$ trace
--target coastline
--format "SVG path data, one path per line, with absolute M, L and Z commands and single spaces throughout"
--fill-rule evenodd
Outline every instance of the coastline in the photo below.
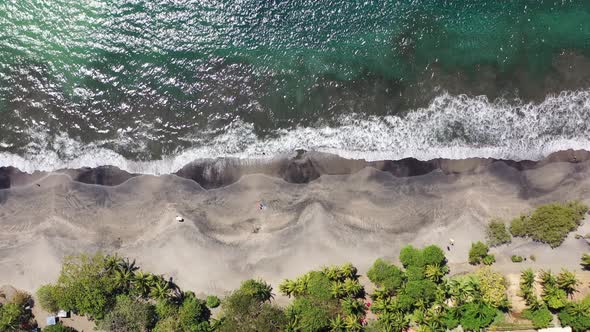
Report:
M 205 189 L 217 188 L 229 185 L 236 182 L 245 175 L 260 174 L 282 179 L 289 183 L 308 183 L 324 175 L 350 175 L 368 167 L 399 177 L 409 177 L 425 175 L 431 172 L 439 171 L 445 174 L 459 174 L 467 172 L 476 172 L 493 164 L 500 162 L 519 171 L 534 169 L 556 162 L 577 163 L 590 160 L 590 151 L 569 149 L 552 153 L 540 160 L 510 160 L 490 158 L 476 158 L 454 159 L 438 158 L 424 161 L 413 158 L 394 160 L 367 161 L 362 159 L 349 159 L 332 154 L 299 150 L 288 156 L 281 156 L 265 159 L 248 159 L 230 158 L 200 159 L 188 163 L 175 172 L 169 174 L 194 181 Z M 111 186 L 119 185 L 134 177 L 149 174 L 131 173 L 111 165 L 71 169 L 60 169 L 53 172 L 37 171 L 30 173 L 11 166 L 0 168 L 0 189 L 7 189 L 12 187 L 27 186 L 53 174 L 64 174 L 76 182 L 87 184 Z
M 11 187 L 0 191 L 0 281 L 30 291 L 56 278 L 63 255 L 92 251 L 117 252 L 136 259 L 149 270 L 170 275 L 182 286 L 200 292 L 221 294 L 248 278 L 259 277 L 274 283 L 326 264 L 336 264 L 351 261 L 363 272 L 378 256 L 394 259 L 401 246 L 409 243 L 417 246 L 436 244 L 445 247 L 451 237 L 458 242 L 447 256 L 455 274 L 469 267 L 465 262 L 471 242 L 485 239 L 485 225 L 494 217 L 510 219 L 539 205 L 557 201 L 581 200 L 589 204 L 590 172 L 590 153 L 583 151 L 564 151 L 537 162 L 515 162 L 486 159 L 418 161 L 412 160 L 370 163 L 302 152 L 298 157 L 266 165 L 241 164 L 206 162 L 192 164 L 180 175 L 130 175 L 108 168 L 25 174 L 15 170 L 3 170 L 3 181 L 11 180 Z M 575 239 L 573 232 L 563 245 L 556 249 L 538 243 L 515 241 L 511 246 L 500 248 L 498 264 L 505 264 L 511 254 L 536 253 L 538 266 L 578 269 L 579 256 L 588 249 L 585 240 Z M 183 216 L 184 222 L 176 222 L 176 216 Z

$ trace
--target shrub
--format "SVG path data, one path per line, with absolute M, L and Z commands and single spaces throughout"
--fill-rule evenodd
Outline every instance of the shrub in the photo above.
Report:
M 212 308 L 217 308 L 221 303 L 220 299 L 216 296 L 212 295 L 208 295 L 210 296 L 207 296 L 206 301 L 207 307 Z
M 331 289 L 331 281 L 324 273 L 317 271 L 313 271 L 309 273 L 307 289 L 307 295 L 311 297 L 320 301 L 328 300 L 332 298 Z
M 535 255 L 531 255 L 530 254 L 529 259 L 531 259 L 531 261 L 535 262 L 536 260 L 536 256 Z
M 496 260 L 494 255 L 490 254 L 488 254 L 482 259 L 482 263 L 485 265 L 492 265 Z
M 487 256 L 488 255 L 489 247 L 485 244 L 480 241 L 477 242 L 472 244 L 471 248 L 469 252 L 469 263 L 474 265 L 479 264 L 482 262 L 483 258 Z
M 315 303 L 309 299 L 303 298 L 299 298 L 294 301 L 290 310 L 291 314 L 290 320 L 296 322 L 299 329 L 303 331 L 324 331 L 329 329 L 330 318 L 329 314 L 324 307 Z
M 490 306 L 484 303 L 476 302 L 471 302 L 461 306 L 459 309 L 460 311 L 460 321 L 461 325 L 464 330 L 473 331 L 478 331 L 490 325 L 493 321 L 496 315 L 497 310 Z
M 553 318 L 552 314 L 547 307 L 543 306 L 537 310 L 527 309 L 523 311 L 523 317 L 532 321 L 534 327 L 537 329 L 545 328 L 549 326 Z
M 508 300 L 506 292 L 507 290 L 507 284 L 503 275 L 494 271 L 489 267 L 483 267 L 476 272 L 479 282 L 482 299 L 485 303 L 495 308 L 508 308 Z
M 572 327 L 573 331 L 577 332 L 586 331 L 590 330 L 590 297 L 588 296 L 579 302 L 572 302 L 568 303 L 566 307 L 559 312 L 558 316 L 562 326 L 568 326 Z
M 398 290 L 401 286 L 403 282 L 403 272 L 396 266 L 380 258 L 374 262 L 374 263 L 367 273 L 369 280 L 379 287 L 382 287 L 389 291 L 393 291 Z
M 272 291 L 272 287 L 263 280 L 255 280 L 251 279 L 245 281 L 241 283 L 240 291 L 244 293 L 252 296 L 261 302 L 270 301 L 273 297 Z
M 502 220 L 497 219 L 490 222 L 487 229 L 486 234 L 489 245 L 493 247 L 512 242 L 511 241 L 511 236 Z
M 582 221 L 584 214 L 588 211 L 588 207 L 578 202 L 570 202 L 563 204 L 549 204 L 538 207 L 530 216 L 522 216 L 512 221 L 510 229 L 511 233 L 515 236 L 529 236 L 535 241 L 546 243 L 554 248 L 560 245 L 566 237 L 568 233 L 576 229 Z
M 439 247 L 435 245 L 431 245 L 426 247 L 422 250 L 423 265 L 439 265 L 441 266 L 445 264 L 446 260 L 443 250 Z
M 119 295 L 116 299 L 116 303 L 113 309 L 105 315 L 104 319 L 100 320 L 97 325 L 100 330 L 109 331 L 148 331 L 154 326 L 156 319 L 156 314 L 152 305 L 133 299 L 126 295 Z
M 178 318 L 180 325 L 184 331 L 196 331 L 203 327 L 208 326 L 208 321 L 211 315 L 210 311 L 207 307 L 205 301 L 204 301 L 195 297 L 193 293 L 188 293 L 188 296 L 185 297 L 178 311 Z
M 42 308 L 47 311 L 51 313 L 55 313 L 60 310 L 57 301 L 56 287 L 52 285 L 48 284 L 49 285 L 44 285 L 40 287 L 37 291 L 37 300 Z
M 59 323 L 58 324 L 47 326 L 43 329 L 43 332 L 76 332 L 76 330 L 70 327 L 64 326 L 63 324 Z
M 400 252 L 399 258 L 402 264 L 405 268 L 410 266 L 423 267 L 424 263 L 422 252 L 421 250 L 417 249 L 410 245 L 406 245 Z
M 223 299 L 221 306 L 222 325 L 217 330 L 222 332 L 261 331 L 282 331 L 287 322 L 287 319 L 282 309 L 263 301 L 265 297 L 261 297 L 254 293 L 247 288 L 241 287 Z
M 23 321 L 24 312 L 22 308 L 17 305 L 13 303 L 7 303 L 0 306 L 0 331 L 4 332 L 5 331 L 12 331 L 17 330 Z
M 511 257 L 511 261 L 515 263 L 519 263 L 524 261 L 522 260 L 524 260 L 522 256 L 516 255 L 512 255 Z

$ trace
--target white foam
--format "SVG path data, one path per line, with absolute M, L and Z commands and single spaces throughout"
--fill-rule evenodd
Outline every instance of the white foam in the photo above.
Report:
M 233 157 L 245 159 L 266 159 L 291 153 L 297 149 L 332 153 L 348 158 L 372 160 L 393 160 L 412 157 L 422 160 L 438 158 L 460 159 L 475 157 L 521 160 L 538 160 L 554 152 L 567 149 L 581 149 L 590 150 L 590 91 L 576 91 L 548 97 L 541 103 L 509 103 L 503 100 L 491 102 L 484 97 L 453 96 L 444 94 L 436 98 L 427 108 L 414 110 L 404 116 L 364 117 L 353 115 L 340 118 L 338 126 L 318 128 L 302 127 L 291 130 L 278 130 L 273 138 L 261 139 L 256 136 L 253 126 L 238 120 L 226 128 L 225 132 L 200 146 L 163 159 L 145 162 L 128 160 L 120 155 L 97 144 L 86 145 L 64 136 L 52 140 L 52 146 L 30 145 L 30 152 L 23 156 L 0 152 L 0 166 L 13 166 L 27 172 L 112 165 L 133 173 L 164 174 L 175 172 L 185 165 L 197 159 L 224 157 Z M 35 141 L 44 141 L 42 136 Z

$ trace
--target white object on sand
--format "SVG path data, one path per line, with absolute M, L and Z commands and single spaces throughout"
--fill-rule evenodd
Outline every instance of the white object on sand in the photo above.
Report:
M 176 216 L 176 221 L 179 222 L 184 222 L 184 218 L 183 218 L 180 216 Z

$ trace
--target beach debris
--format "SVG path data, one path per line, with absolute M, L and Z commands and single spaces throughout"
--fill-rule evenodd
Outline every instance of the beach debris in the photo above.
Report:
M 175 219 L 176 219 L 177 222 L 184 222 L 184 218 L 181 216 L 177 215 Z
M 454 246 L 454 241 L 455 243 L 454 239 L 450 238 L 449 241 L 450 245 L 453 246 Z
M 265 202 L 260 201 L 258 207 L 259 205 L 259 210 L 263 210 L 267 208 L 267 206 L 263 203 Z
M 60 318 L 67 318 L 69 314 L 67 311 L 63 310 L 59 310 L 57 314 L 57 317 Z

